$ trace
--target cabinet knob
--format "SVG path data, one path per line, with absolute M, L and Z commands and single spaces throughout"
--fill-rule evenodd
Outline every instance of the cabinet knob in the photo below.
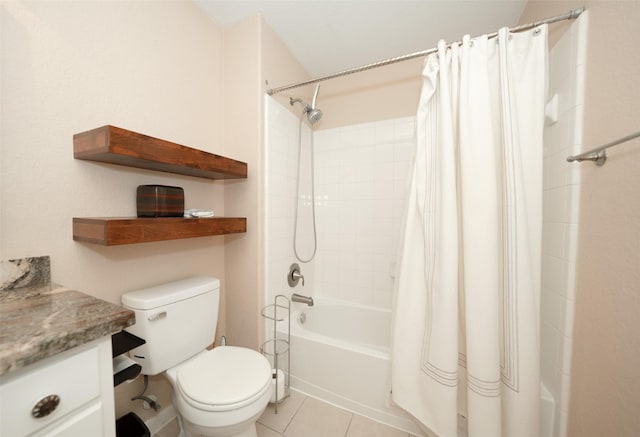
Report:
M 31 412 L 32 417 L 37 418 L 42 418 L 47 416 L 53 412 L 58 406 L 60 402 L 60 396 L 53 394 L 40 399 L 32 409 Z

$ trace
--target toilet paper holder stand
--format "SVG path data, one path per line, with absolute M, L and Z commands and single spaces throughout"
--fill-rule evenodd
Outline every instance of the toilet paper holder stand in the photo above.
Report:
M 291 303 L 288 297 L 284 295 L 276 295 L 272 304 L 267 305 L 262 309 L 261 314 L 272 326 L 267 326 L 267 332 L 272 332 L 272 337 L 263 342 L 260 348 L 260 352 L 269 360 L 272 368 L 274 390 L 270 402 L 274 404 L 274 410 L 276 415 L 278 412 L 278 405 L 290 396 L 290 323 Z M 279 331 L 278 328 L 281 323 L 283 327 L 286 320 L 286 331 Z

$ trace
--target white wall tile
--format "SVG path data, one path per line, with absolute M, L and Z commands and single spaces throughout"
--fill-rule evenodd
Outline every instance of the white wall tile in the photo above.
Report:
M 369 123 L 363 124 L 358 126 L 356 130 L 357 142 L 358 145 L 371 145 L 375 144 L 375 123 Z
M 563 374 L 570 375 L 571 371 L 572 347 L 573 341 L 571 337 L 565 335 L 563 338 L 562 356 L 560 365 L 560 369 Z
M 566 259 L 575 263 L 577 255 L 578 231 L 578 227 L 577 223 L 571 223 L 565 224 L 566 230 L 567 242 L 566 246 L 567 250 L 565 254 Z
M 561 373 L 561 394 L 560 407 L 561 411 L 568 411 L 569 407 L 570 393 L 570 379 L 571 379 L 569 374 Z
M 557 83 L 569 76 L 571 72 L 572 40 L 572 36 L 570 32 L 567 32 L 555 45 L 550 52 L 549 72 L 550 76 L 550 82 L 552 85 Z
M 562 293 L 562 289 L 565 281 L 564 263 L 562 259 L 551 256 L 544 256 L 542 260 L 542 269 L 544 273 L 542 276 L 542 285 L 547 289 L 558 293 Z
M 413 116 L 322 131 L 318 141 L 323 146 L 316 149 L 318 191 L 321 205 L 316 211 L 320 236 L 316 267 L 317 271 L 316 293 L 364 304 L 391 308 L 391 284 L 387 265 L 394 260 L 400 223 L 394 210 L 406 195 L 406 176 L 415 146 L 415 121 Z M 384 273 L 378 272 L 382 262 Z
M 559 148 L 573 144 L 573 140 L 571 136 L 572 131 L 570 130 L 572 119 L 568 114 L 562 114 L 562 115 L 555 124 L 545 126 L 544 133 L 544 157 L 557 152 Z
M 386 143 L 393 143 L 394 139 L 394 120 L 386 120 L 386 121 L 375 122 L 375 141 L 377 144 Z
M 567 186 L 562 186 L 555 188 L 551 188 L 544 191 L 543 200 L 543 219 L 549 222 L 564 223 L 568 222 L 570 207 L 571 207 L 570 190 Z
M 396 143 L 407 140 L 412 140 L 415 136 L 415 117 L 406 117 L 394 120 L 394 140 Z
M 566 163 L 566 157 L 582 151 L 582 144 L 584 92 L 584 68 L 578 66 L 585 64 L 585 34 L 583 20 L 581 25 L 574 24 L 571 30 L 562 37 L 550 52 L 550 95 L 559 94 L 559 116 L 558 123 L 545 126 L 544 138 L 543 217 L 542 284 L 541 297 L 541 367 L 543 382 L 556 399 L 556 413 L 554 437 L 566 437 L 567 419 L 566 409 L 560 408 L 568 405 L 574 306 L 575 302 L 575 264 L 577 245 L 577 216 L 579 205 L 580 164 Z
M 541 322 L 541 376 L 547 387 L 554 397 L 557 399 L 560 392 L 560 387 L 553 383 L 558 369 L 557 363 L 559 358 L 558 353 L 559 346 L 562 338 L 559 332 L 552 326 L 545 322 Z
M 571 120 L 569 127 L 570 131 L 570 137 L 572 142 L 574 146 L 573 153 L 576 154 L 582 152 L 583 140 L 583 129 L 584 109 L 584 105 L 576 105 L 568 114 Z
M 568 236 L 566 235 L 567 229 L 566 225 L 562 223 L 550 222 L 545 222 L 543 225 L 543 253 L 557 258 L 561 258 L 565 256 L 565 248 Z
M 373 164 L 379 164 L 386 163 L 394 161 L 394 157 L 395 149 L 394 147 L 388 144 L 382 144 L 378 145 L 373 145 L 371 148 L 373 152 Z
M 584 105 L 585 101 L 584 102 L 585 89 L 586 69 L 586 65 L 577 65 L 575 72 L 574 91 L 573 89 L 574 97 L 574 105 Z
M 548 287 L 544 287 L 542 291 L 541 302 L 541 308 L 542 314 L 541 319 L 556 329 L 560 332 L 564 332 L 566 299 L 560 293 L 556 292 Z
M 575 282 L 576 273 L 576 265 L 575 261 L 566 261 L 566 267 L 567 271 L 566 278 L 566 285 L 562 288 L 563 294 L 567 299 L 575 304 L 576 294 Z
M 567 435 L 568 425 L 568 415 L 567 411 L 561 410 L 560 409 L 559 419 L 558 417 L 555 423 L 557 424 L 556 428 L 554 432 L 554 436 L 565 436 Z
M 412 161 L 415 151 L 416 146 L 414 140 L 408 141 L 406 139 L 402 139 L 394 145 L 393 152 L 394 153 L 393 158 L 394 162 L 405 161 Z

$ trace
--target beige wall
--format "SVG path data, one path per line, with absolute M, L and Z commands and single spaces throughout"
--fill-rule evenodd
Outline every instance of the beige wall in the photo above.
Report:
M 422 65 L 425 58 L 411 60 L 375 69 L 336 79 L 323 83 L 318 101 L 318 105 L 324 112 L 323 120 L 318 124 L 317 129 L 325 129 L 415 115 L 417 109 L 422 81 Z
M 231 343 L 257 348 L 263 335 L 258 313 L 264 296 L 264 279 L 262 91 L 266 88 L 308 78 L 306 74 L 260 17 L 252 18 L 223 33 L 189 2 L 98 2 L 40 3 L 4 2 L 2 6 L 2 63 L 0 259 L 51 254 L 54 281 L 118 303 L 121 292 L 194 274 L 210 274 L 222 279 L 226 310 L 221 311 L 220 333 L 226 333 Z M 572 389 L 569 432 L 570 436 L 633 435 L 640 427 L 637 411 L 640 404 L 640 328 L 637 321 L 640 308 L 640 195 L 640 158 L 637 141 L 611 151 L 608 163 L 602 169 L 584 163 Z M 638 129 L 640 90 L 637 80 L 640 69 L 640 2 L 586 2 L 590 17 L 584 144 L 596 146 Z M 189 207 L 213 208 L 218 214 L 247 216 L 247 235 L 205 238 L 108 248 L 71 241 L 72 216 L 123 216 L 135 214 L 134 187 L 150 183 L 184 186 Z M 246 161 L 250 165 L 247 181 L 218 182 L 72 160 L 72 134 L 108 123 Z M 326 112 L 319 129 L 414 114 L 417 103 L 421 59 L 324 84 L 317 104 Z M 527 22 L 571 9 L 577 2 L 530 2 L 521 20 Z M 291 96 L 310 98 L 311 90 L 290 91 Z
M 254 17 L 223 32 L 191 2 L 132 2 L 2 3 L 2 71 L 1 166 L 0 260 L 51 254 L 53 280 L 117 304 L 123 292 L 192 275 L 206 273 L 222 280 L 222 301 L 217 335 L 227 335 L 230 343 L 257 348 L 264 334 L 259 312 L 263 302 L 263 246 L 262 117 L 265 80 L 288 82 L 309 77 L 260 17 Z M 219 215 L 248 217 L 247 234 L 111 247 L 73 242 L 71 231 L 72 216 L 135 216 L 135 190 L 138 185 L 156 183 L 184 187 L 187 207 L 211 208 Z M 217 182 L 188 177 L 73 160 L 72 134 L 106 124 L 111 124 L 248 162 L 248 180 Z M 140 380 L 116 389 L 118 415 L 133 409 L 146 419 L 154 414 L 127 400 L 142 389 Z M 169 387 L 161 377 L 153 377 L 148 393 L 157 394 L 164 406 L 169 405 Z
M 422 83 L 421 76 L 423 58 L 404 62 L 322 82 L 316 106 L 323 111 L 323 117 L 313 128 L 319 130 L 415 115 Z M 278 93 L 274 96 L 281 102 L 288 102 L 289 97 L 301 98 L 310 103 L 315 84 Z M 270 88 L 297 82 L 295 80 L 287 81 L 269 81 Z M 299 109 L 295 113 L 299 116 Z
M 53 280 L 117 304 L 124 291 L 197 274 L 210 274 L 224 279 L 223 237 L 215 237 L 110 247 L 73 242 L 71 217 L 114 216 L 135 216 L 135 190 L 138 185 L 157 183 L 184 187 L 187 207 L 213 208 L 217 214 L 224 214 L 223 183 L 124 167 L 73 160 L 72 134 L 107 124 L 111 124 L 217 153 L 223 153 L 222 92 L 222 33 L 190 2 L 147 3 L 143 2 L 4 2 L 2 6 L 2 94 L 1 257 L 7 259 L 38 255 L 51 255 Z
M 262 19 L 261 32 L 262 56 L 261 60 L 262 86 L 263 92 L 271 88 L 310 79 L 310 76 L 272 29 Z M 281 93 L 274 95 L 274 98 L 284 106 L 291 109 L 294 114 L 299 115 L 299 106 L 291 107 L 289 104 L 289 97 L 297 97 L 302 98 L 310 103 L 312 97 L 313 87 L 309 86 L 286 93 Z
M 264 91 L 273 83 L 286 83 L 307 79 L 308 75 L 298 62 L 260 16 L 247 19 L 224 32 L 225 65 L 224 70 L 225 144 L 250 166 L 248 180 L 229 183 L 225 185 L 225 210 L 227 215 L 242 215 L 248 218 L 247 233 L 241 237 L 231 236 L 225 237 L 227 289 L 225 298 L 226 311 L 225 333 L 229 343 L 257 349 L 264 338 L 264 324 L 259 315 L 264 303 L 264 255 L 265 251 L 264 216 L 264 144 L 263 133 Z
M 568 435 L 572 437 L 609 436 L 634 436 L 640 434 L 640 372 L 640 325 L 638 317 L 640 310 L 640 183 L 640 140 L 636 140 L 609 151 L 609 159 L 604 167 L 597 167 L 590 163 L 581 163 L 582 176 L 580 222 L 577 266 L 575 319 Z M 638 83 L 640 62 L 640 2 L 585 2 L 589 15 L 588 45 L 586 78 L 584 143 L 588 149 L 619 138 L 640 128 L 640 87 Z M 582 4 L 577 2 L 544 2 L 530 1 L 520 21 L 527 22 L 561 13 Z M 565 24 L 555 25 L 555 32 L 560 32 Z
M 198 274 L 217 276 L 225 284 L 224 237 L 212 237 L 112 247 L 73 242 L 71 220 L 75 216 L 135 216 L 135 188 L 142 184 L 178 185 L 185 189 L 186 207 L 211 208 L 218 214 L 224 215 L 224 183 L 163 173 L 73 160 L 72 135 L 107 123 L 234 158 L 243 158 L 224 143 L 223 75 L 223 34 L 192 2 L 75 2 L 4 2 L 0 5 L 2 37 L 1 70 L 1 167 L 0 258 L 4 260 L 39 255 L 51 255 L 53 281 L 115 303 L 125 291 Z M 141 392 L 141 377 L 132 384 L 124 384 L 116 389 L 116 414 L 135 410 L 145 419 L 153 414 L 142 410 L 142 401 L 130 402 L 130 397 Z M 170 405 L 168 384 L 160 377 L 153 377 L 148 393 L 158 395 L 163 406 Z
M 224 334 L 230 344 L 254 348 L 259 347 L 259 320 L 260 256 L 261 224 L 260 197 L 262 159 L 260 150 L 261 134 L 260 63 L 260 51 L 259 17 L 254 17 L 226 30 L 224 34 L 224 103 L 225 147 L 235 152 L 239 159 L 248 163 L 248 178 L 225 185 L 225 211 L 228 216 L 247 216 L 247 232 L 242 236 L 225 236 L 226 263 L 225 328 Z
M 323 112 L 322 120 L 313 126 L 315 130 L 319 130 L 415 115 L 417 108 L 422 81 L 421 75 L 424 58 L 419 58 L 403 62 L 321 82 L 317 105 Z M 274 97 L 287 108 L 290 97 L 301 98 L 310 104 L 315 85 L 314 84 L 277 93 Z M 286 80 L 275 80 L 276 76 L 266 77 L 269 79 L 267 89 L 287 85 L 308 79 L 308 75 L 302 79 L 293 79 L 291 75 Z M 296 106 L 293 112 L 299 117 L 300 107 Z

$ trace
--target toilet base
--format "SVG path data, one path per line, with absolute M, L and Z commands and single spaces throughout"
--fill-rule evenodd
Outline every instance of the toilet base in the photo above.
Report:
M 251 428 L 240 434 L 235 434 L 228 437 L 257 437 L 257 433 L 255 425 L 255 423 Z M 201 437 L 200 435 L 190 434 L 187 433 L 183 430 L 182 429 L 178 437 Z
M 255 422 L 253 420 L 247 427 L 246 425 L 240 426 L 236 425 L 228 427 L 217 427 L 215 431 L 210 428 L 204 429 L 185 420 L 178 413 L 178 417 L 180 428 L 180 433 L 178 437 L 257 437 L 257 432 Z

